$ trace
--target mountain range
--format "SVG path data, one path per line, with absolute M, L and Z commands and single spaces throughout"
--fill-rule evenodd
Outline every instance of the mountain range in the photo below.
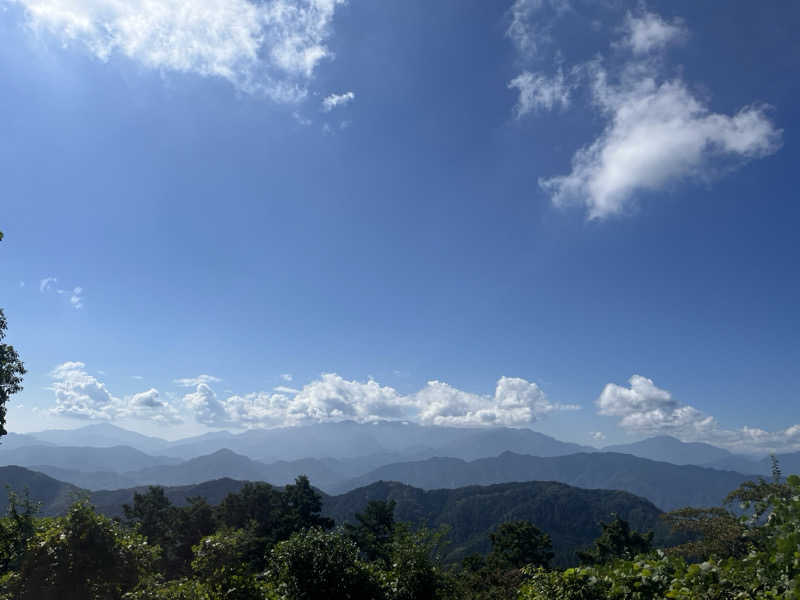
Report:
M 751 477 L 735 472 L 659 462 L 619 453 L 574 454 L 560 457 L 538 457 L 505 452 L 499 456 L 469 461 L 452 458 L 439 458 L 387 465 L 357 478 L 345 482 L 331 491 L 341 492 L 366 485 L 376 481 L 397 481 L 423 489 L 454 488 L 470 485 L 484 485 L 520 481 L 554 481 L 589 489 L 612 489 L 623 490 L 648 499 L 661 509 L 668 510 L 688 506 L 715 506 L 720 504 L 729 492 Z

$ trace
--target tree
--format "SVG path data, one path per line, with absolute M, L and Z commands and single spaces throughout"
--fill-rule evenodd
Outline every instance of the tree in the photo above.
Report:
M 237 492 L 228 494 L 217 508 L 218 520 L 229 528 L 240 529 L 252 526 L 257 535 L 270 543 L 274 543 L 282 511 L 282 500 L 280 491 L 267 483 L 259 482 L 248 482 Z
M 140 535 L 104 516 L 97 514 L 87 501 L 79 501 L 72 506 L 66 516 L 54 519 L 44 519 L 39 523 L 37 532 L 29 544 L 16 575 L 8 586 L 15 600 L 120 600 L 128 591 L 132 591 L 143 579 L 151 576 L 159 552 Z
M 0 438 L 7 433 L 5 427 L 7 410 L 6 406 L 9 399 L 12 395 L 22 390 L 23 376 L 26 372 L 22 361 L 13 346 L 1 342 L 6 338 L 7 322 L 3 309 L 0 309 Z M 0 231 L 0 242 L 4 235 Z
M 553 557 L 551 537 L 526 520 L 518 520 L 502 523 L 490 536 L 492 550 L 489 556 L 489 562 L 501 568 L 519 569 L 527 565 L 540 566 L 545 567 Z
M 266 573 L 267 578 L 275 587 L 280 596 L 288 600 L 327 600 L 331 599 L 376 600 L 382 597 L 381 590 L 364 563 L 359 562 L 359 551 L 355 543 L 340 532 L 314 528 L 291 535 L 290 539 L 277 543 L 269 555 L 269 567 Z
M 645 534 L 632 530 L 628 522 L 616 516 L 611 523 L 601 523 L 602 533 L 595 541 L 594 548 L 588 551 L 580 551 L 576 554 L 583 564 L 597 564 L 604 563 L 617 558 L 631 559 L 640 554 L 646 554 L 651 550 L 654 532 L 649 532 Z
M 253 535 L 251 530 L 223 530 L 203 538 L 194 548 L 194 559 L 191 564 L 194 577 L 208 590 L 211 598 L 224 598 L 228 600 L 261 600 L 273 597 L 267 593 L 272 588 L 259 577 L 257 569 L 248 558 L 260 551 L 263 556 L 264 549 Z
M 434 600 L 447 596 L 449 585 L 447 573 L 442 567 L 441 557 L 443 548 L 447 543 L 448 528 L 443 526 L 434 531 L 424 527 L 413 530 L 405 523 L 398 523 L 389 548 L 388 569 L 381 571 L 381 581 L 387 600 Z
M 283 530 L 280 537 L 284 538 L 296 532 L 311 528 L 331 529 L 334 524 L 332 519 L 321 516 L 322 506 L 322 496 L 312 488 L 307 476 L 302 475 L 297 477 L 294 484 L 286 485 L 282 495 L 283 501 L 283 514 L 282 519 Z
M 18 569 L 25 554 L 29 542 L 36 533 L 36 516 L 40 508 L 39 504 L 32 501 L 27 490 L 21 499 L 15 492 L 9 490 L 7 516 L 0 520 L 0 573 L 10 572 Z
M 187 573 L 193 556 L 193 548 L 204 538 L 214 533 L 216 529 L 213 507 L 203 497 L 192 497 L 187 499 L 187 505 L 177 509 L 175 513 L 175 522 L 173 526 L 175 534 L 175 563 L 168 572 L 168 576 Z
M 358 525 L 345 524 L 345 532 L 357 545 L 366 559 L 372 561 L 380 560 L 384 562 L 388 561 L 390 549 L 389 547 L 396 528 L 394 513 L 397 501 L 371 500 L 363 511 L 354 515 Z
M 661 518 L 669 525 L 674 533 L 681 533 L 690 535 L 690 540 L 668 549 L 668 553 L 695 559 L 704 559 L 711 556 L 719 558 L 741 557 L 747 554 L 751 545 L 748 539 L 748 528 L 735 514 L 721 507 L 705 508 L 695 508 L 687 507 L 663 514 Z

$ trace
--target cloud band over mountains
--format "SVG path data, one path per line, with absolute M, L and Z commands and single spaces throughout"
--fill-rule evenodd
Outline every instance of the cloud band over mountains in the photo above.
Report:
M 347 379 L 335 373 L 327 373 L 299 388 L 277 386 L 273 390 L 241 394 L 220 394 L 213 388 L 223 379 L 207 374 L 173 380 L 175 385 L 192 390 L 181 395 L 163 394 L 154 388 L 125 397 L 114 396 L 103 381 L 89 373 L 82 362 L 66 362 L 51 372 L 56 403 L 50 412 L 56 416 L 93 420 L 137 419 L 165 425 L 192 421 L 214 428 L 248 429 L 293 426 L 348 420 L 363 423 L 382 421 L 408 421 L 431 426 L 480 427 L 527 427 L 557 412 L 580 410 L 580 405 L 553 403 L 536 383 L 513 377 L 500 377 L 491 395 L 468 392 L 441 381 L 430 381 L 415 393 L 403 394 L 372 379 L 363 382 Z M 641 435 L 672 435 L 684 441 L 703 441 L 741 453 L 800 450 L 800 423 L 775 432 L 749 426 L 738 429 L 725 429 L 711 416 L 693 406 L 679 401 L 647 377 L 633 374 L 626 386 L 608 382 L 595 402 L 598 415 L 618 417 L 617 426 L 629 433 Z M 596 442 L 606 437 L 600 432 L 592 432 Z
M 461 390 L 441 381 L 431 381 L 414 394 L 403 394 L 372 379 L 362 382 L 346 379 L 334 373 L 328 373 L 298 389 L 279 386 L 272 392 L 219 395 L 212 386 L 222 380 L 208 374 L 174 380 L 175 385 L 193 388 L 179 400 L 167 401 L 155 388 L 123 398 L 114 396 L 105 384 L 89 373 L 82 362 L 66 362 L 52 371 L 53 384 L 50 389 L 55 393 L 56 404 L 51 413 L 58 416 L 96 420 L 110 420 L 126 418 L 149 420 L 165 424 L 191 419 L 210 427 L 244 428 L 290 426 L 332 421 L 349 420 L 365 423 L 383 420 L 406 420 L 432 425 L 467 426 L 527 426 L 557 411 L 579 409 L 574 405 L 564 405 L 551 402 L 537 384 L 521 378 L 500 377 L 493 394 L 482 395 Z

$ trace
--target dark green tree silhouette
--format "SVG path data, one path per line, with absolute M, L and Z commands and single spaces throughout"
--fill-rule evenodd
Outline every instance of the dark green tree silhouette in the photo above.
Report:
M 550 536 L 540 530 L 530 522 L 523 520 L 505 522 L 498 526 L 496 530 L 490 534 L 492 549 L 488 559 L 491 565 L 501 568 L 519 569 L 527 565 L 546 567 L 554 555 Z
M 7 433 L 5 428 L 7 408 L 7 402 L 12 395 L 22 390 L 23 376 L 26 372 L 23 363 L 14 347 L 1 342 L 6 338 L 7 322 L 3 309 L 0 309 L 0 438 Z M 0 231 L 0 242 L 3 238 L 3 233 Z
M 640 554 L 646 554 L 651 550 L 654 531 L 643 534 L 631 529 L 628 522 L 615 515 L 614 521 L 607 523 L 601 523 L 602 533 L 595 541 L 593 549 L 586 551 L 579 551 L 577 554 L 580 561 L 585 564 L 601 564 L 617 558 L 631 559 Z
M 40 509 L 40 504 L 32 501 L 27 490 L 21 497 L 9 488 L 8 495 L 7 517 L 0 519 L 0 573 L 4 573 L 18 569 L 25 554 L 28 543 L 33 537 L 36 531 L 36 517 Z
M 283 529 L 280 537 L 285 538 L 296 532 L 311 528 L 331 529 L 334 524 L 332 519 L 321 516 L 322 506 L 322 495 L 313 489 L 307 476 L 302 475 L 297 477 L 294 484 L 286 485 L 282 495 L 283 499 Z
M 396 526 L 394 515 L 396 504 L 395 500 L 388 501 L 380 500 L 371 500 L 363 511 L 355 515 L 357 524 L 345 524 L 345 533 L 357 544 L 365 558 L 370 561 L 380 560 L 384 562 L 388 561 L 390 552 L 390 545 L 395 532 Z

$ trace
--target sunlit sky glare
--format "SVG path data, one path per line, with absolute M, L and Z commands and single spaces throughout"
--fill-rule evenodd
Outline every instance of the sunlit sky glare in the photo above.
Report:
M 429 425 L 530 427 L 564 440 L 601 445 L 667 434 L 747 452 L 800 450 L 798 384 L 800 305 L 796 132 L 800 126 L 800 6 L 794 3 L 584 2 L 577 0 L 438 1 L 234 0 L 0 0 L 0 160 L 2 179 L 0 302 L 9 319 L 9 336 L 28 368 L 25 389 L 9 405 L 8 430 L 22 432 L 105 421 L 170 439 L 221 428 L 233 430 L 338 420 L 406 419 Z

